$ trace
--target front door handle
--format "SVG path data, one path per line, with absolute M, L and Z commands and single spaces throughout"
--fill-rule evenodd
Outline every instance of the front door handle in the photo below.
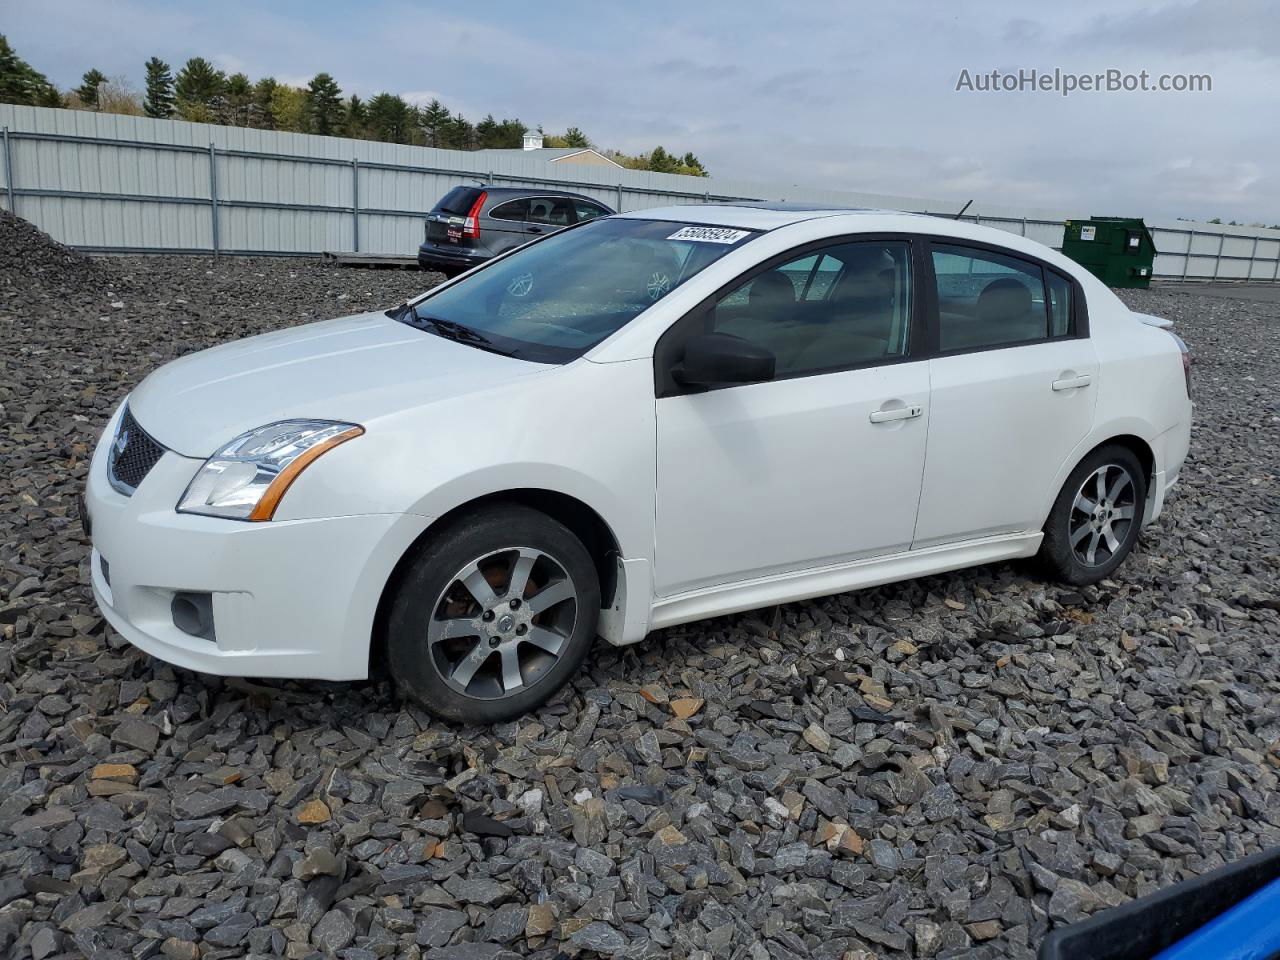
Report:
M 1063 378 L 1052 381 L 1051 387 L 1055 391 L 1062 391 L 1086 387 L 1091 384 L 1091 376 L 1087 374 L 1077 376 Z
M 924 409 L 923 405 L 916 405 L 891 408 L 881 408 L 870 413 L 869 420 L 873 423 L 881 423 L 920 417 L 923 413 Z

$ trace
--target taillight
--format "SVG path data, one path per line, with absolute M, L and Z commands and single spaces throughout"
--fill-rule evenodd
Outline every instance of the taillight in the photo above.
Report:
M 1184 341 L 1175 333 L 1171 330 L 1167 330 L 1177 343 L 1181 352 L 1181 358 L 1185 381 L 1187 396 L 1190 400 L 1192 396 L 1191 379 L 1191 362 L 1188 348 Z
M 478 239 L 480 235 L 479 221 L 481 210 L 487 198 L 487 191 L 481 191 L 468 212 L 464 221 L 462 236 L 468 239 Z

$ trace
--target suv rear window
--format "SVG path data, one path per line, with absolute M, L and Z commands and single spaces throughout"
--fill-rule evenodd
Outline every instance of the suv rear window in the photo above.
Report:
M 462 216 L 466 216 L 482 192 L 480 188 L 459 186 L 452 189 L 437 203 L 435 211 Z

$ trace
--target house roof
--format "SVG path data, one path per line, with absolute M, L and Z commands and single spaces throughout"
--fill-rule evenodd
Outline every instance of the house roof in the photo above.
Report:
M 501 149 L 489 149 L 476 151 L 481 154 L 488 154 L 510 156 L 521 154 L 540 158 L 549 162 L 566 161 L 579 154 L 592 154 L 616 166 L 621 166 L 606 156 L 591 148 L 570 147 L 556 148 L 543 147 L 533 150 L 525 150 L 521 148 Z

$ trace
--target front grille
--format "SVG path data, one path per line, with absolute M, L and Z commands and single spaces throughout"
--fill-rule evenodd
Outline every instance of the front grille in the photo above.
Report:
M 166 451 L 164 447 L 144 431 L 133 417 L 130 410 L 126 407 L 111 446 L 108 465 L 109 477 L 114 488 L 127 496 L 132 494 Z

